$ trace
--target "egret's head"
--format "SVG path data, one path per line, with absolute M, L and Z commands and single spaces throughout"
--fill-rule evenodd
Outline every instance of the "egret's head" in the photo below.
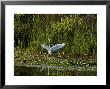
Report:
M 62 43 L 62 45 L 65 45 L 65 43 Z
M 48 38 L 49 43 L 50 42 L 50 38 Z

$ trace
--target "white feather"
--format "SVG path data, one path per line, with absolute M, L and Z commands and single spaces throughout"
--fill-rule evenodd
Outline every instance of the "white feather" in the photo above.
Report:
M 48 49 L 48 54 L 50 54 L 55 51 L 56 51 L 61 48 L 64 47 L 65 44 L 63 42 L 62 44 L 58 44 L 53 46 L 54 47 L 46 46 L 45 44 L 41 44 L 41 47 L 46 49 L 47 51 Z

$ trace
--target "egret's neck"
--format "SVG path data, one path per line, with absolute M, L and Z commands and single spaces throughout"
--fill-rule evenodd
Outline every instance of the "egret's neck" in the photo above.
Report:
M 50 43 L 48 47 L 50 48 Z

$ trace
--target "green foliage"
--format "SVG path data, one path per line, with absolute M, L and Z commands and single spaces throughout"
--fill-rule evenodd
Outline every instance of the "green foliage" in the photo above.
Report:
M 48 52 L 44 49 L 42 49 L 40 45 L 44 43 L 47 45 L 54 45 L 60 43 L 64 43 L 66 44 L 64 48 L 58 51 L 61 53 L 61 56 L 66 58 L 70 57 L 71 58 L 88 58 L 93 57 L 91 58 L 96 59 L 97 53 L 97 15 L 93 14 L 86 14 L 88 15 L 80 14 L 73 15 L 71 14 L 15 14 L 14 19 L 14 27 L 15 31 L 14 38 L 15 44 L 14 42 L 15 48 L 19 47 L 17 48 L 23 49 L 23 48 L 30 52 L 36 53 L 38 54 L 42 53 L 44 54 Z M 50 38 L 50 42 L 49 40 Z

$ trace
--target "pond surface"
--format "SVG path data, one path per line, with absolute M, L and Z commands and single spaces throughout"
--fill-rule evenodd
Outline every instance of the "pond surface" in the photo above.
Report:
M 75 66 L 65 67 L 53 66 L 39 65 L 30 65 L 32 66 L 28 65 L 21 65 L 23 66 L 19 65 L 21 66 L 15 66 L 14 69 L 14 75 L 17 76 L 97 76 L 97 70 L 96 66 L 92 67 L 85 67 Z

